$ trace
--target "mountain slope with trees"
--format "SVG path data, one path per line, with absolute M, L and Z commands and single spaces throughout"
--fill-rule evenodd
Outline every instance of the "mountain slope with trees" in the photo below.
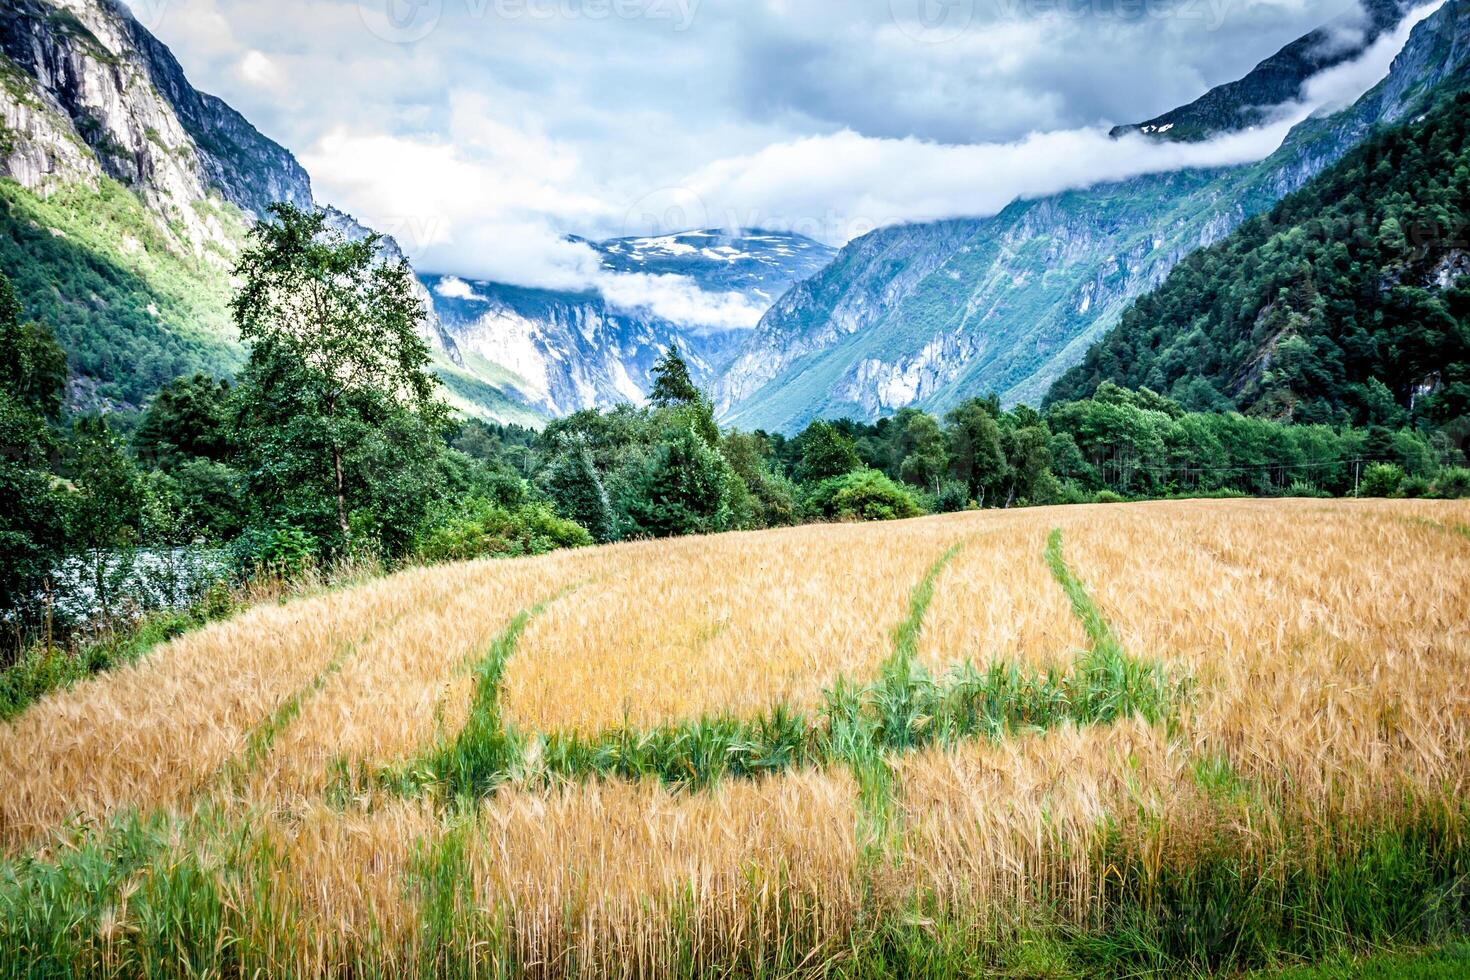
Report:
M 1050 391 L 1052 402 L 1088 397 L 1102 380 L 1169 393 L 1189 408 L 1237 409 L 1258 415 L 1308 423 L 1400 425 L 1411 418 L 1448 421 L 1470 412 L 1470 246 L 1470 94 L 1459 94 L 1416 121 L 1374 137 L 1304 188 L 1223 241 L 1186 259 L 1159 289 L 1137 301 L 1113 331 Z

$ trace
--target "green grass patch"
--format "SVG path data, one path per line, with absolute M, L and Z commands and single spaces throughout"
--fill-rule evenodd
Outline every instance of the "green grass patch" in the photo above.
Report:
M 1424 808 L 1417 813 L 1364 826 L 1337 825 L 1330 838 L 1292 818 L 1283 822 L 1279 809 L 1265 815 L 1278 823 L 1277 843 L 1262 854 L 1251 829 L 1217 822 L 1185 860 L 1160 865 L 1146 842 L 1112 834 L 1099 857 L 1110 869 L 1099 922 L 1068 940 L 1074 959 L 1093 970 L 1116 975 L 1233 972 L 1293 959 L 1305 963 L 1330 962 L 1350 952 L 1451 941 L 1470 932 L 1470 850 L 1462 836 L 1467 814 L 1460 805 Z
M 342 644 L 334 653 L 332 658 L 307 684 L 293 692 L 264 719 L 250 730 L 242 753 L 225 765 L 220 775 L 221 781 L 230 786 L 238 788 L 268 754 L 278 737 L 299 715 L 306 701 L 321 690 L 332 676 L 338 673 L 372 633 L 377 632 L 376 627 L 365 632 L 355 640 Z M 382 628 L 388 629 L 401 618 L 400 614 Z
M 0 862 L 0 977 L 150 976 L 154 977 L 243 976 L 259 971 L 258 952 L 245 938 L 253 929 L 280 927 L 267 910 L 270 856 L 255 844 L 246 826 L 227 823 L 216 810 L 200 809 L 185 818 L 161 814 L 124 813 L 102 828 L 68 830 L 51 849 Z
M 453 739 L 442 738 L 426 755 L 401 771 L 387 770 L 367 776 L 369 782 L 402 795 L 414 795 L 430 785 L 441 786 L 451 798 L 467 800 L 485 796 L 509 778 L 522 756 L 522 746 L 514 733 L 508 730 L 502 719 L 499 698 L 504 671 L 524 631 L 534 618 L 555 602 L 580 589 L 585 583 L 576 584 L 533 606 L 516 613 L 473 666 L 476 681 L 469 718 Z M 344 800 L 353 781 L 351 771 L 340 765 L 332 796 Z
M 1462 980 L 1470 975 L 1470 943 L 1460 942 L 1429 950 L 1387 952 L 1356 956 L 1345 953 L 1333 956 L 1321 963 L 1260 971 L 1251 975 L 1256 980 Z

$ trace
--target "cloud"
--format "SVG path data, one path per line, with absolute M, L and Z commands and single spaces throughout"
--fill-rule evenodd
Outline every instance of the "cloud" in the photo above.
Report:
M 278 92 L 285 88 L 286 80 L 280 68 L 271 58 L 259 51 L 251 50 L 244 55 L 239 64 L 239 74 L 248 83 L 257 88 Z
M 1388 74 L 1393 61 L 1407 42 L 1413 28 L 1430 16 L 1442 6 L 1442 0 L 1411 8 L 1396 29 L 1381 36 L 1358 57 L 1321 72 L 1309 79 L 1303 89 L 1302 104 L 1316 111 L 1332 110 L 1350 104 Z
M 838 245 L 875 227 L 901 222 L 989 216 L 1014 201 L 1151 173 L 1239 165 L 1262 159 L 1280 146 L 1291 129 L 1312 114 L 1351 103 L 1384 77 L 1414 26 L 1439 7 L 1438 1 L 1413 10 L 1399 29 L 1379 39 L 1361 55 L 1309 80 L 1300 102 L 1283 107 L 1271 124 L 1197 143 L 1158 141 L 1136 134 L 1113 140 L 1102 127 L 1038 132 L 1007 143 L 945 144 L 912 138 L 886 139 L 869 137 L 850 130 L 772 145 L 752 154 L 714 162 L 691 175 L 684 186 L 702 202 L 715 223 L 735 227 L 790 228 Z
M 612 303 L 688 322 L 739 327 L 755 314 L 740 294 L 707 294 L 680 277 L 614 277 L 573 234 L 596 239 L 649 232 L 639 219 L 687 219 L 687 226 L 785 227 L 837 245 L 889 222 L 991 214 L 1015 199 L 1186 166 L 1220 166 L 1257 160 L 1277 147 L 1292 123 L 1320 106 L 1344 102 L 1382 76 L 1403 32 L 1320 79 L 1272 125 L 1201 145 L 1107 138 L 1109 124 L 1152 117 L 1244 72 L 1276 48 L 1355 7 L 1355 0 L 1092 0 L 955 0 L 970 18 L 938 43 L 893 13 L 900 0 L 852 0 L 839 6 L 756 0 L 738 6 L 700 3 L 685 31 L 654 17 L 583 18 L 567 3 L 553 23 L 510 15 L 515 5 L 447 0 L 432 30 L 406 44 L 386 40 L 365 21 L 359 0 L 265 3 L 254 0 L 168 2 L 151 26 L 174 47 L 194 83 L 227 99 L 268 134 L 295 150 L 311 173 L 319 196 L 397 238 L 420 270 L 554 289 L 600 290 Z M 128 0 L 136 8 L 159 9 L 160 0 Z
M 561 280 L 561 288 L 599 294 L 610 307 L 626 312 L 649 315 L 698 329 L 733 330 L 754 328 L 766 309 L 740 292 L 710 292 L 688 277 L 670 274 L 618 273 L 598 267 L 574 278 Z M 458 276 L 440 278 L 433 291 L 441 297 L 469 302 L 488 303 L 490 299 L 476 290 L 474 284 Z
M 483 302 L 488 301 L 485 297 L 476 292 L 472 286 L 464 280 L 454 276 L 449 276 L 440 280 L 434 287 L 434 293 L 445 298 L 469 301 Z
M 595 278 L 592 284 L 612 307 L 638 312 L 642 311 L 672 322 L 697 327 L 728 330 L 754 328 L 767 308 L 755 303 L 740 292 L 708 292 L 686 276 L 605 273 Z

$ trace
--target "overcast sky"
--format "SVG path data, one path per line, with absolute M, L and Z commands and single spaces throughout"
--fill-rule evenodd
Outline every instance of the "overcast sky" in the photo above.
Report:
M 700 226 L 786 227 L 837 244 L 889 222 L 992 213 L 1012 199 L 1168 167 L 1242 162 L 1270 153 L 1290 123 L 1192 149 L 1105 139 L 1109 124 L 1147 119 L 1240 75 L 1290 40 L 1353 9 L 1354 0 L 127 0 L 139 19 L 170 45 L 197 87 L 221 96 L 299 157 L 312 173 L 318 196 L 397 236 L 421 270 L 547 286 L 585 285 L 596 263 L 588 250 L 564 243 L 566 233 L 598 238 Z M 1313 101 L 1353 98 L 1384 73 L 1401 37 L 1316 88 Z

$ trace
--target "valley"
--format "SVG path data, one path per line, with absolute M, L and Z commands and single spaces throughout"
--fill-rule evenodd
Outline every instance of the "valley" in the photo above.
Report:
M 644 7 L 111 0 L 0 0 L 0 977 L 617 977 L 1024 978 L 1466 976 L 1470 960 L 1470 293 L 1470 0 L 1235 4 L 1201 25 L 1180 8 L 987 11 L 977 4 L 691 5 L 675 24 Z
M 436 275 L 420 276 L 433 296 L 434 309 L 460 361 L 488 378 L 499 370 L 531 410 L 553 419 L 581 410 L 646 401 L 652 366 L 668 347 L 677 347 L 689 363 L 695 380 L 705 385 L 722 376 L 746 334 L 776 297 L 825 266 L 835 251 L 804 236 L 755 230 L 734 235 L 718 229 L 649 238 L 619 239 L 593 245 L 610 290 L 654 290 L 644 295 L 628 294 L 620 305 L 596 289 L 572 292 L 528 288 Z M 682 316 L 709 316 L 715 323 L 677 322 L 658 312 L 672 303 L 685 311 Z M 679 285 L 673 297 L 656 294 L 670 279 Z M 706 314 L 696 309 L 706 296 L 714 307 Z
M 1432 9 L 1376 4 L 1358 43 L 1319 57 L 1325 34 L 1308 34 L 1233 82 L 1170 114 L 1113 131 L 1116 140 L 1195 143 L 1268 123 L 1261 99 L 1288 103 L 1307 80 L 1403 45 L 1388 76 L 1349 107 L 1333 106 L 1296 125 L 1280 149 L 1255 164 L 1170 170 L 1014 202 L 993 216 L 891 226 L 836 247 L 779 231 L 670 229 L 670 250 L 638 260 L 615 241 L 566 240 L 586 247 L 600 269 L 577 290 L 545 289 L 419 269 L 436 367 L 457 410 L 473 416 L 531 426 L 581 410 L 646 399 L 650 366 L 670 344 L 682 350 L 725 424 L 793 434 L 814 419 L 848 416 L 867 422 L 909 406 L 942 413 L 968 396 L 998 393 L 1006 404 L 1039 404 L 1052 384 L 1112 328 L 1135 299 L 1160 285 L 1175 265 L 1304 185 L 1380 126 L 1403 121 L 1461 83 L 1460 1 Z M 26 305 L 56 323 L 76 375 L 73 404 L 134 410 L 167 378 L 195 369 L 228 374 L 241 364 L 225 306 L 227 273 L 249 226 L 270 201 L 313 202 L 312 180 L 291 153 L 263 136 L 220 100 L 194 91 L 171 54 L 112 0 L 74 0 L 48 15 L 48 0 L 27 0 L 1 22 L 6 78 L 6 228 L 0 243 Z M 98 190 L 130 215 L 112 227 L 75 227 Z M 129 316 L 98 321 L 93 295 Z M 16 248 L 39 231 L 58 239 L 47 248 Z M 113 57 L 123 57 L 130 71 L 104 81 Z M 132 374 L 139 362 L 158 363 L 154 373 Z M 387 258 L 404 256 L 391 238 Z

